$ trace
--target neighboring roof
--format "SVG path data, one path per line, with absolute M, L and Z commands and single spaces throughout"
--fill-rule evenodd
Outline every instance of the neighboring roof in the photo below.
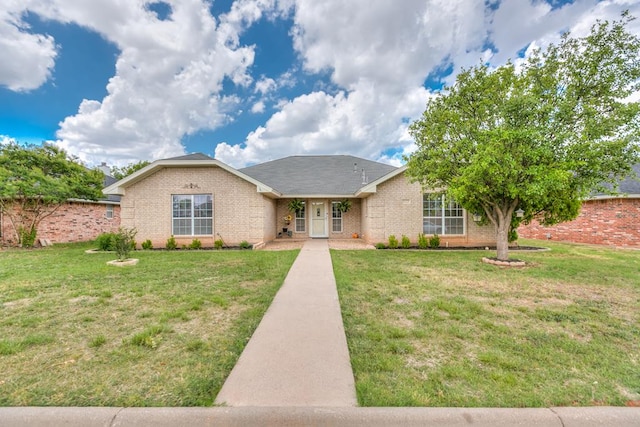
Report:
M 624 196 L 640 197 L 640 164 L 637 164 L 632 167 L 633 171 L 631 175 L 625 179 L 619 182 L 619 186 L 617 191 Z M 608 198 L 615 198 L 620 196 L 613 195 L 606 193 L 599 192 L 593 197 L 597 199 Z
M 348 155 L 327 155 L 325 156 L 292 156 L 240 169 L 241 172 L 275 189 L 287 197 L 304 196 L 353 196 L 363 187 L 398 169 L 393 166 Z
M 117 179 L 109 175 L 105 174 L 103 183 L 104 187 L 107 187 L 117 182 Z M 107 197 L 100 199 L 112 202 L 117 202 L 119 203 L 121 198 L 119 195 L 115 195 L 109 194 L 105 196 Z
M 629 177 L 624 180 L 620 183 L 619 191 L 623 193 L 628 194 L 640 195 L 640 164 L 633 165 L 633 170 L 635 173 L 635 177 Z

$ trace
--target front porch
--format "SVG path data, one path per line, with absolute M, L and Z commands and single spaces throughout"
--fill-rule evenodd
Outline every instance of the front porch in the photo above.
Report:
M 290 202 L 295 199 L 281 199 L 276 202 L 276 239 L 303 239 L 314 238 L 341 239 L 351 239 L 355 235 L 362 236 L 361 221 L 361 200 L 356 198 L 350 198 L 350 208 L 345 212 L 340 211 L 339 204 L 346 199 L 322 198 L 298 198 L 304 208 L 297 212 L 292 211 L 289 206 Z
M 361 239 L 328 239 L 328 244 L 330 249 L 341 250 L 365 250 L 376 249 L 373 245 L 367 243 Z M 272 250 L 272 251 L 301 249 L 304 244 L 308 239 L 277 239 L 267 243 L 260 250 Z

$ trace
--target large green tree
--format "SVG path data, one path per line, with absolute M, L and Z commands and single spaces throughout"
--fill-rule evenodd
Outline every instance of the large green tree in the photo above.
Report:
M 620 20 L 611 23 L 598 21 L 585 38 L 573 38 L 566 33 L 559 43 L 536 51 L 519 64 L 510 63 L 493 70 L 484 65 L 461 71 L 453 86 L 446 88 L 428 103 L 422 117 L 410 125 L 410 132 L 417 144 L 417 150 L 407 159 L 409 176 L 427 188 L 442 188 L 471 213 L 480 214 L 496 227 L 497 259 L 508 260 L 509 237 L 521 222 L 536 218 L 547 225 L 574 219 L 578 214 L 582 201 L 595 190 L 614 189 L 618 179 L 631 173 L 633 164 L 640 161 L 638 139 L 640 104 L 629 99 L 640 87 L 640 40 L 626 30 L 632 18 L 625 13 Z M 518 217 L 514 212 L 524 210 L 524 216 Z
M 121 167 L 115 166 L 111 168 L 111 173 L 113 177 L 119 180 L 124 178 L 145 167 L 151 163 L 145 160 L 141 160 L 141 161 L 130 163 L 128 165 Z
M 11 223 L 15 232 L 18 244 L 22 246 L 32 246 L 36 238 L 37 228 L 42 220 L 52 214 L 70 199 L 96 200 L 102 197 L 103 175 L 100 171 L 87 169 L 76 159 L 68 156 L 65 151 L 53 145 L 36 146 L 32 145 L 26 146 L 12 143 L 0 147 L 0 211 Z

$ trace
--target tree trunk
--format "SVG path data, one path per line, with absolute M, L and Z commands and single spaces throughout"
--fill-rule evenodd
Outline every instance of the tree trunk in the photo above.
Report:
M 510 215 L 508 219 L 501 215 L 498 219 L 498 222 L 496 228 L 496 235 L 497 257 L 498 260 L 504 261 L 508 260 L 509 252 L 509 231 L 511 220 Z

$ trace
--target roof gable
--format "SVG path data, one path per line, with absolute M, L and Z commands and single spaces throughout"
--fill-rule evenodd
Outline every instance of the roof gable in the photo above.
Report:
M 273 197 L 281 196 L 267 185 L 219 161 L 201 153 L 193 154 L 155 161 L 121 180 L 114 183 L 103 189 L 103 193 L 109 195 L 124 195 L 126 192 L 126 188 L 165 168 L 204 167 L 218 167 L 238 177 L 255 185 L 258 192 L 267 194 Z
M 164 160 L 172 161 L 193 160 L 214 160 L 213 158 L 209 156 L 202 153 L 192 153 L 190 154 L 166 159 Z

